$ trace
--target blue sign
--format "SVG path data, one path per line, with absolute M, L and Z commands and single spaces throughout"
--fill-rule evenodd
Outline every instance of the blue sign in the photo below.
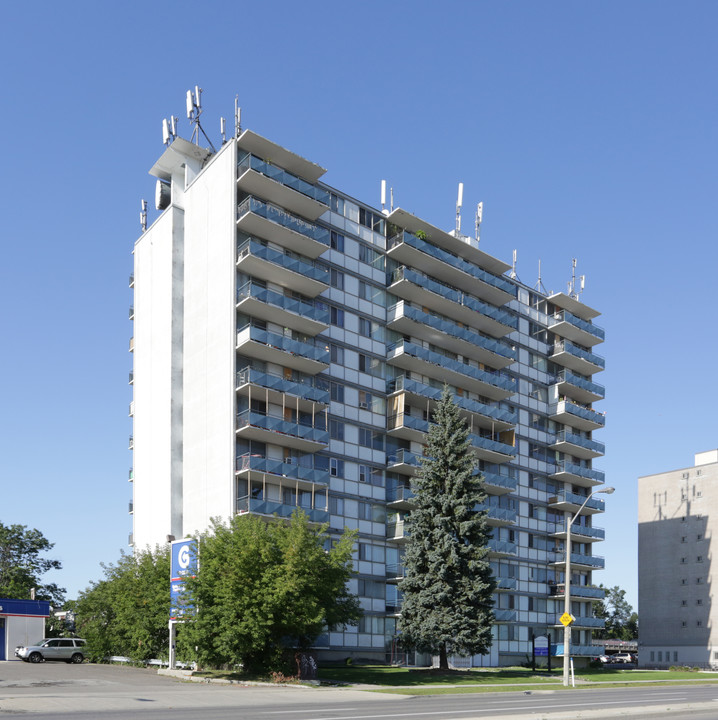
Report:
M 186 602 L 183 597 L 185 589 L 184 584 L 185 578 L 196 576 L 198 567 L 196 544 L 194 539 L 186 539 L 172 542 L 171 553 L 170 600 L 171 598 L 170 619 L 178 620 L 189 614 L 193 614 L 195 608 Z
M 534 655 L 547 657 L 549 654 L 549 638 L 546 636 L 537 636 L 534 641 Z

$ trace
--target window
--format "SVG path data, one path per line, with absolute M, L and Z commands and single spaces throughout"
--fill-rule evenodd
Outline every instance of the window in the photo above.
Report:
M 334 477 L 344 477 L 344 461 L 336 458 L 330 458 L 330 475 Z
M 334 306 L 330 306 L 330 324 L 340 327 L 344 327 L 344 310 L 341 309 Z
M 681 564 L 685 564 L 686 563 L 686 559 L 687 558 L 683 557 L 682 556 L 680 560 Z
M 681 543 L 685 543 L 687 541 L 687 537 L 686 536 L 682 536 L 681 539 Z
M 684 585 L 688 584 L 687 583 L 687 581 L 685 578 L 681 580 L 681 584 Z
M 342 290 L 344 289 L 344 273 L 341 272 L 331 267 L 330 272 L 330 285 L 335 288 Z
M 378 269 L 383 270 L 384 268 L 384 256 L 373 248 L 361 243 L 359 245 L 359 259 L 360 261 Z
M 331 230 L 330 235 L 330 248 L 342 253 L 344 252 L 344 236 Z
M 702 555 L 701 557 L 700 555 L 696 557 L 696 562 L 698 563 L 702 563 L 703 561 Z
M 359 620 L 358 633 L 367 633 L 383 635 L 384 634 L 385 618 L 377 616 L 367 616 L 365 615 Z
M 359 444 L 364 447 L 371 448 L 377 450 L 384 450 L 384 433 L 370 430 L 370 429 L 359 427 Z
M 359 353 L 359 370 L 375 377 L 384 377 L 384 363 L 377 358 L 372 357 Z
M 702 601 L 702 599 L 697 599 L 696 601 L 696 605 L 699 606 L 703 604 Z
M 330 396 L 332 401 L 343 403 L 344 401 L 344 386 L 336 382 L 330 382 Z
M 331 419 L 330 422 L 330 435 L 331 439 L 338 440 L 344 440 L 344 424 L 342 421 Z
M 678 659 L 678 652 L 676 651 L 674 651 L 674 661 L 677 661 Z
M 331 362 L 336 364 L 343 365 L 344 363 L 344 350 L 343 348 L 333 344 L 330 344 L 330 358 Z
M 687 626 L 687 621 L 682 621 L 682 625 L 681 623 L 682 628 L 686 628 Z
M 344 515 L 344 500 L 338 497 L 330 495 L 329 500 L 329 513 L 336 515 Z
M 386 306 L 386 293 L 384 289 L 371 285 L 363 281 L 360 281 L 359 286 L 359 297 L 366 300 L 382 306 L 382 307 Z
M 385 595 L 385 583 L 376 581 L 359 578 L 358 583 L 358 596 L 380 599 L 384 599 Z
M 699 541 L 703 539 L 703 535 L 701 534 L 697 534 L 696 536 L 696 540 Z
M 686 605 L 687 607 L 687 602 L 685 599 L 681 601 L 681 606 L 685 607 Z
M 697 577 L 696 580 L 696 584 L 702 584 L 702 579 L 701 577 Z
M 697 620 L 696 622 L 696 626 L 698 627 L 702 627 L 702 620 Z

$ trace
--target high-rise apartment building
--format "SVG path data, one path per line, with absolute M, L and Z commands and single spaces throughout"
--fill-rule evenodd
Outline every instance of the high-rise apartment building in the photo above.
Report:
M 638 478 L 639 642 L 639 662 L 642 666 L 667 667 L 674 665 L 688 665 L 702 667 L 718 667 L 718 609 L 712 602 L 712 538 L 717 535 L 712 526 L 718 523 L 718 516 L 714 510 L 718 503 L 718 449 L 695 454 L 694 466 Z
M 322 637 L 324 652 L 385 659 L 394 646 L 406 518 L 411 508 L 411 478 L 417 471 L 435 403 L 447 382 L 470 427 L 473 450 L 485 478 L 488 516 L 493 529 L 491 560 L 497 580 L 495 641 L 490 655 L 474 661 L 487 665 L 514 664 L 531 652 L 531 636 L 549 634 L 561 655 L 565 521 L 605 478 L 591 463 L 605 451 L 592 432 L 604 426 L 604 416 L 591 405 L 604 397 L 604 388 L 591 379 L 605 364 L 593 350 L 605 335 L 593 321 L 598 314 L 573 292 L 549 294 L 529 288 L 506 274 L 512 266 L 485 252 L 476 239 L 443 230 L 402 209 L 379 210 L 321 182 L 324 169 L 248 129 L 213 153 L 177 137 L 149 171 L 156 177 L 159 216 L 134 244 L 133 424 L 133 545 L 142 548 L 206 528 L 211 518 L 244 513 L 288 517 L 297 506 L 338 534 L 346 527 L 359 529 L 353 586 L 366 613 L 360 624 Z M 591 600 L 601 596 L 592 576 L 605 562 L 591 550 L 605 534 L 592 520 L 605 506 L 593 497 L 572 529 L 573 655 L 597 655 L 590 632 L 602 623 L 591 616 Z

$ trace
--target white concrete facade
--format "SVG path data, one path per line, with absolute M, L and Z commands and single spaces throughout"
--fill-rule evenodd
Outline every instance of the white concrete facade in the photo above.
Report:
M 718 534 L 718 515 L 715 511 L 718 501 L 718 450 L 696 454 L 694 466 L 638 478 L 639 578 L 639 663 L 646 667 L 668 667 L 672 665 L 686 665 L 704 667 L 718 667 L 718 604 L 714 602 L 712 557 L 712 540 Z

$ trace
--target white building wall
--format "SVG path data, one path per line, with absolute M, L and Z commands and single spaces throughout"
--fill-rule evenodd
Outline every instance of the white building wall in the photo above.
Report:
M 18 616 L 7 616 L 5 628 L 5 658 L 9 661 L 20 660 L 14 654 L 16 647 L 20 645 L 25 646 L 36 644 L 45 637 L 45 622 L 46 618 L 42 617 Z
M 133 397 L 135 410 L 134 423 L 134 504 L 133 531 L 135 547 L 139 549 L 165 543 L 167 534 L 175 534 L 179 529 L 173 526 L 172 499 L 180 492 L 178 472 L 182 469 L 172 465 L 172 443 L 178 432 L 177 422 L 172 423 L 173 365 L 182 349 L 173 347 L 173 303 L 178 289 L 173 290 L 173 258 L 182 239 L 183 212 L 171 206 L 137 242 L 135 248 L 134 322 Z
M 236 343 L 235 281 L 236 209 L 236 144 L 228 143 L 187 189 L 185 195 L 184 361 L 183 378 L 184 412 L 183 456 L 184 478 L 183 509 L 184 514 L 183 535 L 206 529 L 212 516 L 227 519 L 232 515 L 235 444 L 235 412 L 234 359 Z

